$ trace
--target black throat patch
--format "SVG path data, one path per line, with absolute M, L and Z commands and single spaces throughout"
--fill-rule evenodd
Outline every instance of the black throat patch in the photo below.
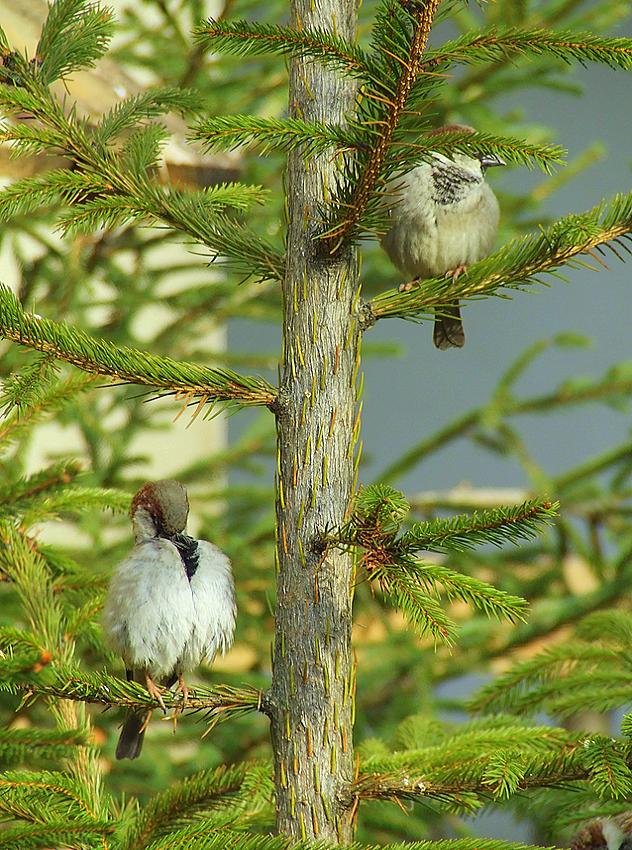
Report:
M 179 553 L 185 568 L 189 582 L 195 574 L 199 565 L 199 559 L 198 542 L 193 538 L 180 532 L 168 538 L 176 547 Z
M 458 201 L 469 192 L 471 184 L 481 183 L 482 179 L 453 163 L 441 163 L 432 165 L 433 197 L 436 204 L 447 206 Z

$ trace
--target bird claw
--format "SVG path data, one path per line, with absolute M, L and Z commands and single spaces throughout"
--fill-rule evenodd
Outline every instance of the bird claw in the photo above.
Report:
M 181 704 L 177 707 L 176 711 L 180 713 L 185 709 L 188 703 L 189 691 L 186 685 L 182 673 L 178 677 L 178 685 L 176 689 L 176 694 L 181 692 L 182 696 Z
M 454 283 L 457 281 L 459 276 L 467 271 L 467 265 L 459 265 L 452 269 L 447 271 L 444 277 L 451 277 Z
M 171 719 L 173 723 L 173 732 L 176 732 L 179 715 L 183 712 L 186 707 L 188 702 L 189 692 L 183 678 L 182 674 L 179 674 L 178 679 L 178 685 L 175 692 L 176 694 L 181 693 L 182 695 L 182 700 L 180 704 L 176 706 L 172 715 Z
M 159 687 L 153 680 L 149 674 L 146 674 L 146 686 L 149 693 L 154 699 L 156 699 L 164 713 L 166 713 L 166 707 Z
M 152 714 L 150 710 L 146 715 L 142 725 L 139 731 L 139 735 L 145 732 L 150 722 Z
M 398 288 L 398 292 L 403 293 L 408 292 L 419 285 L 419 281 L 417 277 L 411 281 L 401 284 Z

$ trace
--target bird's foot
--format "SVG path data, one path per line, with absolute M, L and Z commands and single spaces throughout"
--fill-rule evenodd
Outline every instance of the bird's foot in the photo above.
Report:
M 459 265 L 452 269 L 447 271 L 445 277 L 451 277 L 454 282 L 457 281 L 459 276 L 467 271 L 467 265 Z
M 166 709 L 159 686 L 155 683 L 149 674 L 147 672 L 146 677 L 146 686 L 149 693 L 153 698 L 157 700 L 162 710 L 166 713 Z
M 410 291 L 419 285 L 419 280 L 420 279 L 416 278 L 408 282 L 402 284 L 398 287 L 398 291 L 401 293 L 409 292 Z
M 184 710 L 188 704 L 189 692 L 184 680 L 183 675 L 179 673 L 178 678 L 178 685 L 175 693 L 182 693 L 182 702 L 175 708 L 171 719 L 173 723 L 173 730 L 175 735 L 179 716 Z
M 180 705 L 178 706 L 177 710 L 180 714 L 184 710 L 188 703 L 189 691 L 186 685 L 182 674 L 179 674 L 178 679 L 178 685 L 176 689 L 176 693 L 182 693 L 182 700 Z
M 153 711 L 151 711 L 146 714 L 143 723 L 140 729 L 139 730 L 139 734 L 143 734 L 146 730 L 150 722 L 152 715 Z

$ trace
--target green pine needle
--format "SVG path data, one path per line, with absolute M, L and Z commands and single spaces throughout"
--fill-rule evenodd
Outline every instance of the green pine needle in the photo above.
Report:
M 118 138 L 124 132 L 137 126 L 140 121 L 156 118 L 171 111 L 177 111 L 183 114 L 200 107 L 200 94 L 192 90 L 166 87 L 154 87 L 146 90 L 141 93 L 117 103 L 110 111 L 102 116 L 95 130 L 98 137 L 102 144 L 107 144 L 110 140 Z
M 197 40 L 209 50 L 241 56 L 252 56 L 270 54 L 297 57 L 309 57 L 316 58 L 329 66 L 356 76 L 371 76 L 365 54 L 358 46 L 350 43 L 341 37 L 325 30 L 313 29 L 301 29 L 240 20 L 216 20 L 211 18 L 197 30 Z
M 473 299 L 498 294 L 504 289 L 522 289 L 529 285 L 542 284 L 541 275 L 548 273 L 554 276 L 562 266 L 595 268 L 579 258 L 586 254 L 601 267 L 607 267 L 602 257 L 607 249 L 616 259 L 622 260 L 632 252 L 627 243 L 632 231 L 632 194 L 617 195 L 608 203 L 604 202 L 582 215 L 569 215 L 536 234 L 514 240 L 487 258 L 473 265 L 455 281 L 450 278 L 433 278 L 422 281 L 419 287 L 405 293 L 392 290 L 381 294 L 369 302 L 372 319 L 392 317 L 415 319 L 427 316 L 434 310 L 442 310 L 455 299 Z
M 403 571 L 395 569 L 379 569 L 371 572 L 371 578 L 379 582 L 381 588 L 387 598 L 396 608 L 402 612 L 411 626 L 420 637 L 430 635 L 435 643 L 444 643 L 451 646 L 454 642 L 455 624 L 446 614 L 438 601 L 427 594 L 423 589 L 420 583 Z
M 37 823 L 21 826 L 11 827 L 2 830 L 2 850 L 30 850 L 30 848 L 66 847 L 103 847 L 106 841 L 116 830 L 110 822 L 94 820 L 90 822 L 69 822 L 67 817 L 63 816 L 56 819 L 50 818 L 44 823 Z M 44 807 L 48 806 L 48 801 L 44 799 L 39 804 Z M 0 778 L 0 788 L 4 784 Z
M 584 760 L 589 772 L 590 781 L 600 797 L 625 800 L 629 798 L 632 793 L 632 772 L 628 764 L 630 756 L 627 746 L 610 738 L 596 736 L 586 743 L 584 750 Z
M 12 444 L 29 434 L 34 425 L 51 418 L 80 394 L 94 385 L 99 376 L 77 374 L 50 382 L 42 382 L 36 386 L 32 381 L 33 371 L 22 381 L 19 376 L 24 375 L 24 371 L 15 374 L 4 385 L 4 391 L 0 397 L 0 407 L 4 412 L 4 418 L 0 425 L 0 452 L 6 452 Z M 23 405 L 19 391 L 22 386 L 26 387 L 30 395 L 30 400 L 28 406 Z M 46 360 L 50 359 L 47 355 Z
M 453 552 L 463 551 L 485 544 L 499 546 L 533 538 L 552 522 L 559 506 L 548 501 L 533 500 L 517 506 L 505 507 L 413 524 L 408 530 L 398 536 L 399 529 L 410 507 L 401 493 L 387 485 L 379 484 L 363 488 L 357 495 L 351 517 L 340 530 L 324 536 L 323 543 L 342 547 L 357 546 L 364 550 L 363 562 L 369 579 L 378 582 L 389 601 L 401 610 L 419 635 L 431 634 L 435 640 L 451 643 L 455 626 L 442 610 L 435 598 L 441 591 L 450 600 L 457 598 L 477 607 L 486 614 L 513 622 L 525 619 L 526 600 L 500 590 L 485 582 L 442 565 L 419 561 L 415 555 L 420 551 Z
M 107 50 L 114 28 L 113 14 L 111 10 L 91 0 L 56 0 L 50 7 L 36 50 L 36 65 L 39 78 L 45 86 L 78 70 L 93 67 L 96 62 Z
M 32 763 L 33 758 L 51 760 L 57 760 L 71 757 L 76 751 L 77 746 L 85 746 L 89 743 L 86 731 L 78 728 L 53 730 L 29 728 L 23 729 L 4 729 L 0 730 L 0 757 L 5 767 L 10 764 Z
M 191 99 L 186 92 L 180 101 L 168 91 L 161 90 L 153 97 L 131 99 L 106 115 L 100 127 L 93 129 L 72 110 L 67 114 L 63 106 L 42 83 L 32 68 L 26 64 L 20 86 L 0 86 L 0 108 L 7 113 L 31 117 L 34 121 L 3 125 L 0 129 L 0 141 L 11 143 L 14 154 L 62 154 L 73 162 L 74 169 L 61 169 L 18 181 L 0 192 L 0 222 L 44 207 L 66 205 L 71 209 L 61 217 L 60 226 L 64 232 L 88 232 L 103 226 L 116 227 L 134 220 L 166 225 L 189 236 L 209 249 L 213 258 L 221 257 L 223 263 L 256 280 L 282 280 L 284 263 L 282 255 L 269 241 L 255 233 L 245 223 L 234 221 L 234 211 L 242 211 L 263 202 L 266 194 L 261 187 L 230 183 L 197 190 L 162 186 L 150 167 L 157 159 L 160 142 L 164 135 L 161 129 L 146 128 L 132 133 L 122 148 L 109 143 L 124 129 L 128 129 L 145 113 L 150 115 L 174 104 L 184 109 Z
M 444 565 L 412 561 L 404 567 L 389 568 L 389 572 L 403 570 L 408 576 L 413 577 L 430 591 L 439 596 L 440 589 L 449 601 L 456 598 L 476 607 L 487 615 L 512 622 L 525 621 L 528 604 L 523 598 L 509 594 L 481 580 L 450 569 Z
M 453 129 L 421 136 L 415 129 L 414 141 L 410 141 L 412 130 L 395 131 L 393 149 L 387 164 L 390 173 L 395 168 L 399 171 L 408 170 L 423 161 L 427 161 L 433 153 L 440 153 L 449 158 L 458 152 L 473 157 L 485 154 L 497 156 L 508 163 L 529 168 L 535 166 L 549 173 L 553 167 L 563 163 L 566 151 L 561 146 L 533 144 L 517 138 L 497 136 L 487 133 Z
M 520 663 L 485 686 L 469 701 L 469 710 L 488 713 L 498 711 L 526 715 L 542 711 L 563 718 L 584 711 L 606 712 L 632 702 L 632 667 L 628 658 L 630 625 L 632 618 L 627 611 L 601 611 L 588 615 L 577 628 L 577 635 L 560 645 L 548 648 L 534 657 Z
M 426 52 L 421 64 L 422 70 L 431 71 L 441 64 L 495 62 L 510 59 L 517 55 L 554 56 L 566 62 L 577 61 L 583 64 L 590 61 L 628 70 L 632 69 L 632 38 L 610 38 L 586 31 L 560 31 L 540 29 L 496 28 L 483 33 L 468 33 L 456 39 L 445 42 L 441 47 Z
M 219 807 L 223 809 L 238 797 L 238 793 L 243 785 L 248 765 L 242 764 L 228 767 L 223 766 L 195 774 L 163 791 L 154 795 L 140 811 L 132 824 L 127 830 L 120 850 L 131 850 L 146 846 L 162 833 L 170 832 L 184 820 L 195 817 L 199 819 L 201 813 Z
M 350 132 L 344 130 L 340 126 L 294 118 L 266 118 L 249 115 L 233 115 L 231 116 L 215 116 L 199 123 L 194 129 L 193 137 L 203 142 L 206 150 L 232 150 L 243 145 L 255 145 L 265 151 L 272 149 L 288 152 L 299 147 L 307 157 L 325 152 L 333 148 L 349 148 L 352 141 Z
M 105 672 L 90 673 L 57 665 L 45 670 L 41 676 L 28 683 L 19 683 L 7 691 L 27 690 L 34 695 L 51 696 L 81 702 L 128 708 L 155 709 L 160 705 L 142 685 L 117 678 Z M 221 720 L 262 709 L 263 695 L 261 691 L 249 686 L 239 688 L 227 685 L 222 685 L 211 688 L 198 687 L 190 691 L 186 709 L 193 712 L 203 711 L 213 726 Z M 182 704 L 182 694 L 163 690 L 163 702 L 168 709 L 180 708 Z
M 273 405 L 276 395 L 274 388 L 262 379 L 242 376 L 228 370 L 220 370 L 181 362 L 125 347 L 120 347 L 109 341 L 93 338 L 78 329 L 27 313 L 8 288 L 0 286 L 0 335 L 27 347 L 52 355 L 90 373 L 104 375 L 123 382 L 140 384 L 154 388 L 162 395 L 172 395 L 186 406 L 197 402 L 199 408 L 207 404 L 227 407 L 259 405 L 268 406 Z
M 560 505 L 547 500 L 535 499 L 516 506 L 498 508 L 442 519 L 435 519 L 423 522 L 415 523 L 401 537 L 399 541 L 400 551 L 412 552 L 422 550 L 428 550 L 438 552 L 463 551 L 474 548 L 480 545 L 491 544 L 499 547 L 508 542 L 516 544 L 520 541 L 532 539 L 540 535 L 545 528 L 553 523 Z

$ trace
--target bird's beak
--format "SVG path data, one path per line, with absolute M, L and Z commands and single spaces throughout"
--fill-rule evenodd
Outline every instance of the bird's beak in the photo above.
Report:
M 501 166 L 506 166 L 506 162 L 501 158 L 492 154 L 487 155 L 480 156 L 480 163 L 483 168 L 487 168 Z

